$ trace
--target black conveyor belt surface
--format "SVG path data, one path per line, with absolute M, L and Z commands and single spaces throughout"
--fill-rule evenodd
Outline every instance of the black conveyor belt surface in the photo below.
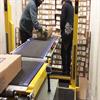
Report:
M 30 82 L 34 77 L 37 73 L 43 64 L 43 62 L 39 62 L 29 61 L 22 61 L 22 69 L 19 73 L 11 83 L 11 85 L 25 86 L 28 86 Z
M 58 38 L 54 37 L 51 37 L 51 38 L 45 41 L 41 40 L 38 40 L 30 38 L 30 40 L 25 42 L 25 43 L 18 47 L 13 53 L 16 54 L 21 54 L 23 58 L 24 57 L 38 58 L 42 58 L 45 57 L 48 52 L 56 39 Z

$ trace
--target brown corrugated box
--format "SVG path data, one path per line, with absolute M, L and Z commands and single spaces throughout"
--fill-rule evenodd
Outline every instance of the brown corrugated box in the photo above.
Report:
M 37 39 L 41 40 L 45 40 L 49 39 L 52 35 L 52 28 L 50 27 L 48 27 L 47 30 L 46 29 L 44 34 L 40 33 L 42 32 L 37 32 Z
M 3 91 L 7 86 L 13 79 L 18 73 L 21 69 L 21 56 L 19 55 L 11 55 L 5 54 L 7 55 L 0 55 L 0 93 L 4 92 Z
M 50 38 L 52 34 L 52 29 L 53 31 L 52 27 L 48 27 L 47 30 L 48 35 L 47 38 Z

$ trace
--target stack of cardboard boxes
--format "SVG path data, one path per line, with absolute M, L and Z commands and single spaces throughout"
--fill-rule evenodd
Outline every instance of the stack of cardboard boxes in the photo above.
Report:
M 40 7 L 39 8 L 38 13 L 38 17 L 39 21 L 45 28 L 50 27 L 52 27 L 53 32 L 55 32 L 55 0 L 44 0 L 44 1 Z

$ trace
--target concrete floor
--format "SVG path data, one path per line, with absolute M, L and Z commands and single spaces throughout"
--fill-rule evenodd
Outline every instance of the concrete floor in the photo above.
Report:
M 53 100 L 55 93 L 56 88 L 58 84 L 58 80 L 52 79 L 51 80 L 51 91 L 52 92 L 48 93 L 48 88 L 47 81 L 46 79 L 42 87 L 41 88 L 41 89 L 38 96 L 37 96 L 35 100 Z M 87 99 L 87 94 L 88 82 L 86 78 L 82 78 L 82 77 L 79 79 L 80 83 L 80 100 L 87 100 L 86 97 Z
M 48 93 L 48 86 L 47 81 L 46 79 L 43 85 L 44 86 L 42 86 L 40 91 L 39 94 L 35 100 L 53 100 L 53 99 L 55 92 L 58 82 L 58 80 L 52 79 L 51 80 L 51 92 Z

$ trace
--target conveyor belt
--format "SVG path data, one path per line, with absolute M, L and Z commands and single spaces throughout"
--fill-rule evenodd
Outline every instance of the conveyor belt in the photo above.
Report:
M 42 58 L 45 57 L 48 52 L 52 46 L 54 42 L 57 38 L 55 37 L 51 37 L 51 38 L 45 41 L 33 39 L 31 37 L 30 41 L 27 41 L 16 49 L 13 53 L 16 54 L 21 54 L 23 58 L 24 57 L 38 58 Z
M 37 73 L 43 64 L 43 62 L 39 62 L 29 61 L 22 61 L 22 69 L 19 73 L 11 83 L 11 85 L 25 86 L 28 86 L 30 82 L 34 77 Z

